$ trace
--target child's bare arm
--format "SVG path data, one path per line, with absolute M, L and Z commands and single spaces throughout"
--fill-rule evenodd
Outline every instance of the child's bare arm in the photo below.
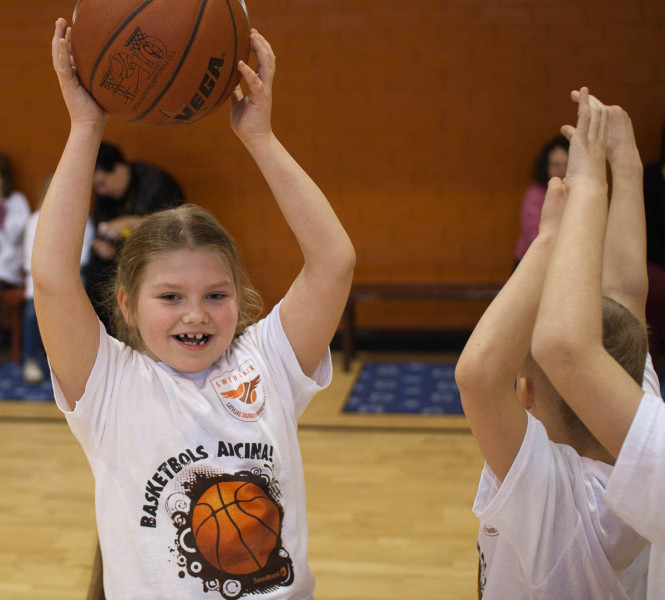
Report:
M 556 236 L 566 196 L 562 181 L 554 178 L 549 184 L 541 217 L 538 235 L 511 277 L 477 324 L 457 364 L 455 375 L 460 392 L 464 411 L 476 440 L 489 466 L 501 481 L 505 478 L 521 446 L 526 429 L 527 417 L 515 391 L 515 381 L 527 356 L 546 269 Z
M 532 353 L 558 391 L 601 443 L 616 457 L 643 393 L 641 389 L 602 346 L 602 296 L 601 279 L 605 233 L 608 215 L 605 154 L 608 126 L 608 109 L 582 88 L 579 94 L 578 120 L 576 128 L 569 128 L 571 142 L 566 180 L 569 197 L 545 281 L 532 341 Z
M 648 280 L 646 266 L 646 228 L 643 193 L 643 168 L 635 141 L 631 120 L 627 113 L 620 106 L 608 106 L 608 135 L 606 153 L 612 176 L 612 191 L 605 237 L 602 272 L 602 285 L 603 293 L 624 305 L 641 323 L 646 324 L 645 308 L 648 286 Z
M 64 19 L 58 19 L 52 43 L 52 58 L 71 121 L 70 135 L 42 206 L 35 239 L 32 261 L 32 270 L 34 282 L 34 298 L 42 339 L 53 370 L 72 410 L 85 389 L 85 385 L 95 360 L 99 343 L 99 327 L 96 315 L 83 288 L 80 277 L 80 257 L 89 206 L 95 160 L 107 116 L 80 84 L 74 71 L 71 57 L 70 32 Z
M 258 74 L 253 72 L 246 64 L 240 63 L 239 67 L 250 92 L 244 98 L 239 86 L 232 98 L 232 127 L 255 160 L 270 187 L 277 202 L 303 253 L 305 264 L 281 303 L 280 316 L 286 333 L 304 372 L 310 376 L 321 360 L 336 330 L 348 296 L 355 263 L 355 253 L 350 240 L 323 193 L 289 154 L 274 135 L 270 123 L 272 84 L 275 68 L 275 57 L 267 41 L 254 30 L 251 34 L 251 44 L 259 61 Z

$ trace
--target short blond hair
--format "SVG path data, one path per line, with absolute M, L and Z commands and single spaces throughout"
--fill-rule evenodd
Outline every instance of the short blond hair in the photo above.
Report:
M 648 348 L 647 329 L 625 306 L 610 298 L 603 296 L 602 313 L 603 345 L 607 351 L 641 387 L 642 384 Z M 545 373 L 529 352 L 524 367 L 524 374 L 538 382 L 539 386 L 543 393 L 553 400 L 558 402 L 568 431 L 576 439 L 581 440 L 596 439 L 556 390 Z

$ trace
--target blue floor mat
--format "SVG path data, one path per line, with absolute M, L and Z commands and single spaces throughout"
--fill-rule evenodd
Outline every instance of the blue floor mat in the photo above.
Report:
M 24 381 L 22 374 L 22 366 L 7 362 L 0 365 L 0 399 L 5 400 L 50 401 L 54 401 L 54 395 L 47 364 L 45 360 L 41 365 L 46 377 L 43 382 L 39 384 L 29 384 Z
M 343 412 L 366 413 L 453 414 L 463 414 L 459 392 L 454 380 L 454 363 L 395 362 L 380 362 L 366 361 L 348 398 Z M 665 397 L 665 365 L 655 368 L 661 385 L 661 396 Z
M 348 398 L 343 412 L 372 413 L 450 414 L 463 414 L 458 390 L 454 380 L 454 364 L 447 363 L 399 362 L 376 362 L 368 361 L 364 365 Z M 0 364 L 0 400 L 53 401 L 53 390 L 48 371 L 48 367 L 45 361 L 42 365 L 46 378 L 41 384 L 35 385 L 27 384 L 22 378 L 22 367 L 9 362 Z M 656 370 L 661 384 L 661 392 L 665 394 L 665 366 L 658 366 Z
M 451 414 L 463 414 L 459 392 L 454 380 L 454 364 L 448 363 L 402 362 L 377 362 L 367 361 L 363 366 L 344 408 L 344 412 L 369 413 Z

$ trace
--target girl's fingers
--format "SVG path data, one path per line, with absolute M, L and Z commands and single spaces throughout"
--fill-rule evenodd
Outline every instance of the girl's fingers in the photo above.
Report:
M 601 112 L 601 118 L 599 136 L 600 134 L 600 140 L 602 144 L 603 148 L 605 148 L 608 136 L 609 126 L 609 113 L 608 108 L 604 105 L 602 105 Z
M 250 93 L 255 93 L 260 90 L 263 84 L 258 73 L 254 71 L 243 61 L 239 61 L 238 68 L 245 81 L 250 89 Z
M 66 31 L 65 38 L 67 42 L 67 51 L 69 55 L 70 62 L 73 69 L 77 69 L 75 63 L 72 50 L 72 31 L 71 27 L 67 27 Z
M 264 82 L 269 84 L 275 69 L 275 56 L 271 46 L 265 38 L 254 29 L 252 29 L 250 35 L 250 45 L 258 60 L 258 72 L 261 78 Z
M 560 129 L 561 133 L 570 141 L 576 130 L 574 126 L 566 124 L 567 125 L 563 125 Z
M 52 59 L 55 66 L 59 60 L 60 50 L 60 40 L 62 39 L 65 25 L 65 20 L 60 18 L 56 21 L 53 38 L 52 39 Z
M 571 91 L 571 99 L 578 104 L 578 123 L 577 128 L 567 125 L 561 127 L 561 132 L 570 140 L 572 136 L 576 131 L 592 140 L 605 140 L 607 136 L 607 131 L 609 120 L 609 115 L 608 108 L 597 98 L 590 94 L 587 87 L 583 87 L 578 90 Z
M 589 126 L 589 138 L 592 140 L 598 140 L 604 142 L 606 138 L 608 120 L 607 119 L 607 109 L 605 105 L 593 96 L 589 96 L 590 125 Z
M 243 93 L 240 85 L 238 84 L 233 91 L 233 92 L 230 97 L 232 103 L 236 103 L 241 101 L 243 97 Z
M 272 54 L 272 48 L 269 42 L 255 29 L 251 29 L 250 34 L 250 44 L 257 47 L 263 47 Z
M 589 131 L 590 121 L 591 117 L 590 112 L 588 88 L 583 87 L 579 90 L 578 109 L 578 117 L 576 131 L 585 138 Z
M 56 22 L 55 30 L 52 42 L 52 48 L 53 62 L 56 73 L 61 81 L 65 78 L 72 77 L 75 69 L 71 55 L 71 28 L 68 28 L 65 19 L 59 18 Z

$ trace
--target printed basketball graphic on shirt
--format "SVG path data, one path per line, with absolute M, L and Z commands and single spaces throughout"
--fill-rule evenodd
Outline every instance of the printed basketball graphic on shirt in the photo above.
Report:
M 211 380 L 213 388 L 227 411 L 235 418 L 242 421 L 258 421 L 265 409 L 265 396 L 260 374 L 254 363 L 251 359 L 240 365 L 237 370 L 229 371 Z
M 294 579 L 293 564 L 289 553 L 282 545 L 281 533 L 283 520 L 283 509 L 279 501 L 281 494 L 278 482 L 263 469 L 257 468 L 250 471 L 215 476 L 208 473 L 199 473 L 185 487 L 187 491 L 171 494 L 167 502 L 167 510 L 177 531 L 175 551 L 180 578 L 193 577 L 200 579 L 205 592 L 218 592 L 224 599 L 233 600 L 248 595 L 259 594 L 292 584 Z
M 196 545 L 208 562 L 220 570 L 233 574 L 248 574 L 264 567 L 277 542 L 280 528 L 280 518 L 278 508 L 260 487 L 252 483 L 241 481 L 227 481 L 217 483 L 204 492 L 192 510 L 192 531 Z

